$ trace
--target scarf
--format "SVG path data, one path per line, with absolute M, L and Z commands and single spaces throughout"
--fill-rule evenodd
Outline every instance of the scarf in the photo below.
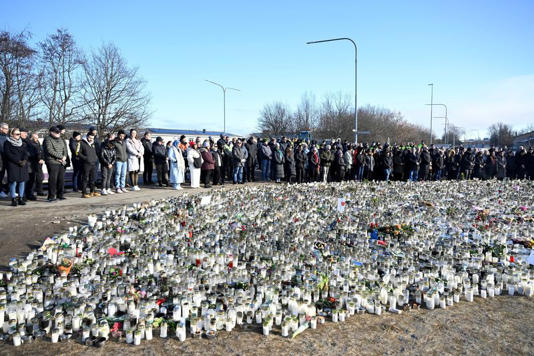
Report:
M 17 139 L 15 139 L 10 136 L 8 138 L 7 136 L 7 141 L 8 141 L 15 147 L 21 147 L 23 143 L 22 139 L 20 137 Z

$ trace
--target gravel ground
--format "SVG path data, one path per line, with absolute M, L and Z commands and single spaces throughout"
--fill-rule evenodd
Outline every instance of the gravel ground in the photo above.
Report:
M 175 353 L 256 355 L 275 354 L 435 354 L 479 354 L 534 355 L 534 298 L 502 296 L 484 300 L 477 297 L 473 303 L 462 302 L 445 310 L 426 310 L 412 311 L 398 315 L 386 313 L 379 317 L 367 314 L 353 316 L 344 323 L 320 325 L 317 330 L 308 330 L 292 340 L 282 338 L 276 328 L 268 338 L 261 335 L 261 328 L 250 328 L 229 333 L 221 332 L 215 340 L 198 340 L 188 339 L 182 343 L 174 338 L 163 340 L 156 337 L 152 342 L 144 342 L 138 348 L 113 340 L 100 349 L 85 346 L 73 341 L 56 344 L 41 340 L 15 348 L 9 345 L 0 345 L 0 354 L 13 355 L 35 355 L 39 354 L 62 355 L 85 354 L 96 355 L 113 353 L 117 355 L 154 355 Z M 43 200 L 29 203 L 23 207 L 11 208 L 8 200 L 0 201 L 0 265 L 4 269 L 11 257 L 23 256 L 33 248 L 38 247 L 46 237 L 77 224 L 85 223 L 87 214 L 136 202 L 175 196 L 186 193 L 208 191 L 202 188 L 179 191 L 157 188 L 148 188 L 138 192 L 132 192 L 118 196 L 81 199 L 77 193 L 66 194 L 67 200 L 49 204 Z M 235 189 L 240 187 L 231 185 L 223 189 Z

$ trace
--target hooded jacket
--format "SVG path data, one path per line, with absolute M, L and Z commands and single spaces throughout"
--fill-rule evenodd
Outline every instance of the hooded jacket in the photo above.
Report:
M 78 152 L 78 156 L 83 164 L 86 165 L 93 165 L 97 163 L 98 162 L 98 158 L 96 150 L 96 146 L 95 142 L 91 143 L 88 142 L 86 137 L 84 136 L 80 143 L 80 148 Z

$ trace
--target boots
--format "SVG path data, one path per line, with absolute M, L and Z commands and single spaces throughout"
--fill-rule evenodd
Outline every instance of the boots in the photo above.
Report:
M 18 204 L 21 205 L 26 205 L 26 203 L 24 199 L 19 197 L 18 200 Z
M 18 199 L 14 198 L 12 200 L 11 206 L 16 207 L 18 205 L 17 200 Z

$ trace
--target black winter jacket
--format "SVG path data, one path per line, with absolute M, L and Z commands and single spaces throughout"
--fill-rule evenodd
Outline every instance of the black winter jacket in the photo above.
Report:
M 80 158 L 82 164 L 90 165 L 94 165 L 98 162 L 98 158 L 96 150 L 96 145 L 93 141 L 93 144 L 90 144 L 84 139 L 83 138 L 80 144 L 80 148 L 78 153 L 78 157 Z
M 157 165 L 161 165 L 166 163 L 166 147 L 165 145 L 161 145 L 156 142 L 154 142 L 152 146 L 152 152 L 154 159 L 155 164 Z
M 9 183 L 16 182 L 24 182 L 29 180 L 28 163 L 28 157 L 27 146 L 25 142 L 22 143 L 23 146 L 17 147 L 10 143 L 7 139 L 4 144 L 4 166 L 7 171 L 7 177 Z
M 107 147 L 107 142 L 105 142 L 102 147 L 101 155 L 101 159 L 100 161 L 104 166 L 113 165 L 116 161 L 116 151 L 114 147 L 110 148 Z

